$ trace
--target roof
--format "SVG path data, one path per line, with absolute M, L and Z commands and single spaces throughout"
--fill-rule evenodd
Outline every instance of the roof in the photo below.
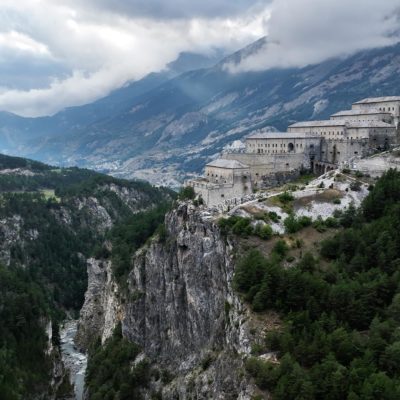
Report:
M 261 133 L 256 133 L 246 138 L 246 140 L 251 139 L 292 139 L 313 138 L 318 136 L 309 133 L 299 132 L 259 132 Z
M 400 101 L 400 96 L 387 96 L 383 97 L 378 97 L 366 98 L 361 100 L 354 103 L 352 104 L 357 104 L 374 103 L 387 102 L 396 101 Z
M 249 168 L 247 165 L 240 162 L 236 160 L 222 159 L 217 159 L 213 161 L 210 161 L 212 162 L 206 164 L 206 167 L 214 167 L 230 169 L 240 169 Z
M 391 128 L 395 129 L 395 126 L 391 124 L 383 122 L 384 121 L 349 121 L 347 125 L 348 128 L 361 128 L 366 127 L 366 128 L 370 127 L 385 128 Z
M 357 121 L 335 120 L 322 120 L 320 121 L 309 121 L 301 122 L 294 124 L 290 125 L 289 128 L 311 127 L 334 127 L 341 126 L 349 128 L 371 127 L 392 128 L 395 126 L 382 121 Z
M 305 127 L 311 127 L 332 126 L 345 126 L 347 122 L 348 121 L 342 120 L 317 120 L 313 121 L 304 121 L 295 123 L 289 126 L 290 128 Z
M 391 113 L 389 112 L 381 111 L 377 109 L 373 109 L 363 110 L 358 109 L 354 110 L 352 109 L 350 110 L 343 110 L 331 115 L 332 116 L 346 116 L 365 115 L 382 114 L 386 114 L 391 115 Z

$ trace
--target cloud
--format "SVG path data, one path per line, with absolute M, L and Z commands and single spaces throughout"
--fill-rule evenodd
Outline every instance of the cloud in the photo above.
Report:
M 135 17 L 145 17 L 153 19 L 181 19 L 233 17 L 243 13 L 247 13 L 249 9 L 262 9 L 270 0 L 193 0 L 129 0 L 122 1 L 108 0 L 86 0 L 84 5 L 89 6 L 95 9 Z M 81 4 L 80 0 L 70 0 L 68 4 Z
M 162 70 L 170 62 L 176 59 L 181 52 L 188 51 L 209 54 L 216 48 L 232 51 L 256 39 L 264 33 L 264 13 L 251 7 L 246 12 L 245 2 L 240 1 L 242 13 L 237 15 L 237 6 L 229 6 L 226 0 L 198 3 L 196 7 L 201 7 L 190 17 L 176 16 L 172 10 L 183 7 L 189 12 L 190 7 L 186 4 L 169 2 L 173 6 L 162 19 L 160 13 L 147 13 L 139 11 L 148 3 L 142 2 L 121 2 L 62 0 L 55 2 L 51 0 L 20 0 L 16 2 L 0 0 L 0 53 L 8 56 L 0 58 L 0 109 L 26 116 L 50 115 L 67 106 L 87 103 L 105 95 L 128 81 L 139 79 L 148 73 Z M 226 11 L 215 16 L 205 17 L 207 8 L 222 4 Z M 148 7 L 157 8 L 157 2 L 149 1 Z M 140 5 L 136 14 L 131 10 Z M 158 9 L 163 7 L 160 0 Z
M 399 41 L 398 31 L 399 27 L 398 13 L 399 1 L 395 0 L 378 1 L 374 0 L 274 0 L 271 6 L 267 29 L 268 33 L 268 38 L 264 46 L 255 54 L 250 55 L 238 64 L 230 64 L 225 67 L 232 72 L 256 71 L 276 67 L 298 67 L 322 61 L 330 57 L 345 55 L 352 53 L 358 50 L 389 45 Z
M 187 51 L 209 54 L 215 49 L 223 49 L 227 52 L 236 50 L 267 34 L 267 44 L 258 52 L 242 60 L 240 64 L 226 66 L 230 71 L 237 72 L 275 67 L 300 66 L 321 61 L 332 56 L 351 53 L 356 50 L 390 44 L 397 40 L 399 33 L 398 13 L 394 13 L 399 0 L 349 0 L 205 0 L 201 1 L 173 0 L 56 0 L 0 0 L 0 109 L 26 116 L 50 115 L 66 107 L 91 102 L 130 81 L 139 79 L 149 73 L 162 70 L 182 52 Z

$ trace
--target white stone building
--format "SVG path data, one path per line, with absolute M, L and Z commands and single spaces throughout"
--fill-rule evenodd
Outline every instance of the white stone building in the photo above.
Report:
M 388 112 L 393 115 L 394 120 L 393 122 L 397 129 L 399 127 L 400 111 L 400 96 L 387 96 L 384 97 L 367 98 L 354 103 L 352 106 L 352 110 L 378 110 L 384 112 Z
M 393 125 L 394 118 L 393 114 L 387 111 L 385 112 L 377 109 L 371 108 L 373 109 L 366 109 L 364 110 L 360 109 L 356 109 L 346 110 L 340 111 L 330 116 L 330 120 L 339 120 L 353 122 L 365 122 L 380 121 L 388 123 Z
M 235 151 L 229 151 L 222 154 L 221 158 L 206 165 L 204 176 L 187 182 L 208 205 L 216 205 L 230 199 L 237 199 L 252 193 L 253 189 L 283 182 L 296 176 L 303 170 L 310 170 L 320 174 L 356 159 L 362 158 L 374 152 L 388 149 L 399 142 L 400 95 L 391 97 L 369 98 L 354 103 L 351 110 L 339 111 L 326 120 L 298 122 L 289 126 L 286 132 L 269 132 L 257 131 L 246 138 L 244 147 L 235 145 Z
M 221 204 L 227 199 L 240 198 L 246 195 L 253 193 L 252 183 L 249 166 L 237 160 L 221 159 L 217 159 L 205 165 L 205 173 L 203 178 L 196 179 L 187 181 L 185 185 L 193 187 L 198 196 L 199 194 L 206 204 L 210 206 Z

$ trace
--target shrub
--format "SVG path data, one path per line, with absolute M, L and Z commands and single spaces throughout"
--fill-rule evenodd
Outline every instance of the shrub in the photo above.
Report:
M 207 353 L 203 359 L 201 361 L 201 363 L 200 363 L 203 370 L 207 370 L 213 361 L 214 361 L 215 357 L 212 353 Z
M 272 251 L 283 258 L 287 253 L 289 249 L 288 246 L 285 241 L 281 239 L 275 245 Z
M 314 221 L 312 225 L 317 231 L 321 233 L 326 231 L 327 227 L 324 221 L 323 221 L 321 216 L 317 216 L 319 217 Z
M 333 201 L 333 204 L 341 204 L 341 199 L 337 198 L 336 197 Z
M 286 191 L 285 192 L 279 195 L 278 197 L 279 201 L 283 204 L 286 204 L 294 200 L 294 196 L 290 193 Z
M 312 220 L 310 217 L 306 216 L 301 216 L 297 219 L 295 215 L 291 214 L 285 219 L 284 224 L 287 233 L 294 233 L 300 230 L 305 227 L 309 226 L 312 224 Z
M 178 198 L 181 200 L 192 200 L 194 199 L 196 195 L 193 187 L 189 186 L 187 186 L 182 188 L 181 189 L 178 196 Z
M 262 226 L 258 234 L 261 239 L 265 239 L 265 240 L 269 239 L 273 236 L 273 232 L 272 228 L 269 225 L 265 224 L 267 225 Z
M 328 217 L 324 222 L 327 227 L 330 228 L 336 228 L 340 226 L 339 222 L 336 218 L 330 217 Z
M 254 215 L 254 218 L 257 220 L 263 220 L 261 221 L 267 222 L 269 221 L 269 217 L 267 213 L 263 212 L 259 212 Z
M 353 191 L 360 191 L 361 189 L 361 183 L 358 181 L 353 181 L 350 185 L 350 189 Z
M 276 382 L 275 372 L 276 368 L 272 364 L 258 359 L 254 357 L 251 357 L 245 361 L 245 367 L 248 373 L 254 377 L 257 385 L 262 389 L 266 389 L 270 388 L 274 386 Z
M 280 217 L 276 212 L 272 211 L 270 211 L 269 213 L 268 211 L 268 216 L 271 221 L 277 223 L 279 222 Z
M 240 219 L 236 222 L 232 228 L 232 232 L 235 234 L 242 236 L 247 236 L 252 234 L 253 232 L 253 227 L 249 224 L 251 224 L 251 222 L 250 218 L 243 218 L 239 217 Z

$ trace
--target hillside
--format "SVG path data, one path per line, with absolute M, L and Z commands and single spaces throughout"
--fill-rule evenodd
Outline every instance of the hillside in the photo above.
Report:
M 91 105 L 69 109 L 49 118 L 23 119 L 7 114 L 1 116 L 1 147 L 13 153 L 28 155 L 33 158 L 57 164 L 69 165 L 75 164 L 109 172 L 122 177 L 139 177 L 154 182 L 177 186 L 187 174 L 200 171 L 206 161 L 233 140 L 242 138 L 252 129 L 269 126 L 282 130 L 290 123 L 313 118 L 325 118 L 332 112 L 349 107 L 352 102 L 368 96 L 395 95 L 399 84 L 400 44 L 385 48 L 363 51 L 348 57 L 330 59 L 317 65 L 311 65 L 303 68 L 275 69 L 254 73 L 230 74 L 225 65 L 237 62 L 248 54 L 255 52 L 265 39 L 255 43 L 213 66 L 186 72 L 169 80 L 162 79 L 154 81 L 151 76 L 130 85 Z
M 60 364 L 58 324 L 68 315 L 76 316 L 82 306 L 87 285 L 86 259 L 100 250 L 105 239 L 112 240 L 113 230 L 126 221 L 140 221 L 141 234 L 136 243 L 137 247 L 151 235 L 163 219 L 165 208 L 174 196 L 169 190 L 157 189 L 146 183 L 120 180 L 91 171 L 74 168 L 57 168 L 27 159 L 0 155 L 0 284 L 0 389 L 1 397 L 7 399 L 32 398 L 55 398 L 55 392 L 68 389 L 62 364 Z
M 121 287 L 116 278 L 106 279 L 113 268 L 113 256 L 93 258 L 89 266 L 89 289 L 80 315 L 79 342 L 90 349 L 86 380 L 89 398 L 125 397 L 174 399 L 178 398 L 275 399 L 396 399 L 399 395 L 398 331 L 399 327 L 399 238 L 397 226 L 399 222 L 400 173 L 391 169 L 380 180 L 357 173 L 332 171 L 321 177 L 304 176 L 297 182 L 264 192 L 260 199 L 235 207 L 223 215 L 189 201 L 180 203 L 167 214 L 164 229 L 133 254 L 127 277 L 127 286 Z

